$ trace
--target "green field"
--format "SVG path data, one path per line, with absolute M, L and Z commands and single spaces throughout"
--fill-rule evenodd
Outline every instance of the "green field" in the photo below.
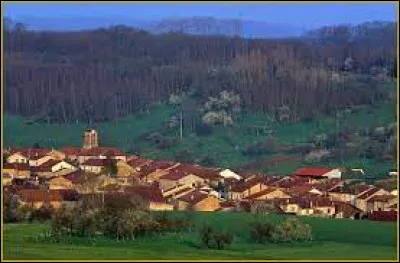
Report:
M 138 152 L 143 156 L 149 158 L 163 158 L 174 159 L 178 152 L 186 151 L 186 155 L 192 157 L 194 161 L 210 156 L 216 161 L 215 165 L 234 168 L 247 163 L 270 158 L 277 153 L 265 154 L 255 157 L 250 157 L 242 154 L 242 150 L 250 144 L 257 142 L 264 142 L 268 139 L 268 135 L 249 132 L 248 128 L 255 125 L 260 126 L 268 125 L 279 145 L 293 145 L 306 142 L 318 134 L 325 133 L 332 133 L 336 131 L 337 124 L 334 116 L 321 116 L 307 122 L 300 122 L 289 124 L 282 124 L 269 121 L 266 115 L 256 114 L 242 114 L 238 119 L 234 127 L 215 127 L 212 134 L 208 136 L 197 136 L 193 133 L 185 132 L 182 140 L 178 136 L 178 131 L 170 130 L 166 136 L 175 140 L 170 148 L 161 150 L 149 141 L 144 140 L 145 136 L 152 132 L 164 131 L 166 120 L 176 112 L 170 105 L 159 105 L 152 108 L 149 113 L 122 118 L 112 122 L 98 124 L 94 126 L 98 131 L 101 145 L 118 147 L 128 152 Z M 88 126 L 84 124 L 46 124 L 32 123 L 19 116 L 5 115 L 4 126 L 4 142 L 6 146 L 23 147 L 31 147 L 37 142 L 43 147 L 81 146 L 83 132 Z M 340 122 L 339 131 L 342 126 L 359 130 L 371 129 L 397 122 L 393 105 L 389 103 L 374 107 L 364 107 L 345 115 Z M 383 162 L 365 159 L 354 158 L 342 160 L 332 160 L 328 163 L 321 163 L 320 165 L 344 166 L 362 168 L 374 176 L 381 177 L 394 167 L 394 162 Z M 261 167 L 264 172 L 290 173 L 295 169 L 304 164 L 301 160 L 283 161 L 281 165 Z M 301 156 L 294 154 L 295 158 Z
M 396 224 L 392 223 L 380 222 L 314 218 L 301 218 L 312 226 L 315 240 L 309 243 L 297 244 L 254 244 L 249 240 L 248 231 L 248 223 L 254 221 L 254 215 L 243 213 L 216 213 L 195 213 L 194 219 L 197 226 L 207 222 L 220 229 L 229 230 L 233 232 L 235 236 L 234 242 L 229 248 L 222 250 L 212 250 L 200 248 L 196 232 L 188 232 L 179 234 L 173 233 L 151 239 L 142 239 L 126 242 L 118 242 L 104 238 L 93 240 L 82 238 L 75 238 L 66 243 L 56 244 L 48 242 L 36 241 L 35 237 L 50 227 L 46 224 L 6 224 L 4 230 L 4 259 L 33 259 L 37 260 L 66 259 L 96 259 L 100 260 L 135 259 L 175 259 L 179 260 L 190 259 L 194 260 L 211 259 L 240 259 L 244 260 L 301 259 L 326 260 L 330 259 L 379 260 L 393 260 L 397 258 L 397 251 L 396 247 L 397 237 Z M 282 220 L 283 216 L 273 215 L 264 215 L 265 219 L 275 222 Z

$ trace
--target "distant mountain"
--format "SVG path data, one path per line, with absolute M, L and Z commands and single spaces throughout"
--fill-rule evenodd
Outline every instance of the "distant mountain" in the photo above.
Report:
M 155 21 L 147 20 L 138 20 L 120 17 L 110 18 L 106 17 L 100 18 L 93 17 L 89 18 L 78 18 L 46 17 L 42 18 L 36 17 L 25 17 L 13 22 L 19 22 L 25 24 L 29 29 L 43 31 L 41 30 L 62 31 L 72 31 L 88 29 L 93 29 L 101 27 L 108 27 L 116 24 L 139 28 L 150 32 L 156 34 L 178 31 L 188 34 L 201 35 L 221 35 L 230 36 L 241 35 L 247 38 L 278 38 L 299 36 L 307 30 L 293 25 L 246 20 L 232 19 L 218 19 L 211 17 L 169 18 Z

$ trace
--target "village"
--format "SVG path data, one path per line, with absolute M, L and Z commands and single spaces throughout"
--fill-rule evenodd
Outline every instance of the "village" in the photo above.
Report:
M 45 203 L 58 210 L 63 204 L 73 205 L 84 195 L 97 195 L 103 198 L 120 193 L 136 195 L 147 201 L 149 210 L 154 211 L 192 210 L 197 211 L 238 211 L 291 214 L 302 216 L 312 216 L 330 218 L 386 220 L 397 220 L 397 189 L 388 190 L 374 185 L 370 185 L 360 180 L 342 178 L 342 170 L 338 168 L 302 167 L 294 171 L 292 175 L 270 176 L 259 174 L 239 174 L 227 168 L 204 167 L 196 164 L 181 163 L 164 160 L 152 160 L 133 155 L 127 155 L 119 149 L 99 146 L 98 133 L 94 130 L 85 130 L 82 148 L 69 147 L 60 149 L 28 148 L 14 149 L 15 148 L 4 149 L 2 177 L 4 192 L 18 196 L 20 205 L 27 205 L 38 210 Z

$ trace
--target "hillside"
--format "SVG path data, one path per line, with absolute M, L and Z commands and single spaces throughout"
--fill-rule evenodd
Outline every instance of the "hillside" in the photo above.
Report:
M 168 125 L 168 120 L 179 113 L 179 109 L 169 105 L 156 105 L 148 112 L 91 126 L 99 131 L 100 145 L 118 147 L 129 153 L 134 153 L 150 158 L 165 158 L 179 161 L 196 162 L 206 165 L 223 166 L 238 169 L 261 171 L 272 173 L 290 173 L 301 165 L 328 166 L 342 166 L 350 168 L 364 168 L 369 177 L 376 178 L 385 177 L 388 171 L 395 167 L 395 140 L 394 135 L 395 105 L 389 103 L 373 108 L 367 107 L 351 110 L 338 120 L 335 116 L 322 116 L 313 120 L 286 124 L 270 121 L 266 115 L 241 113 L 235 126 L 214 127 L 209 134 L 202 134 L 198 131 L 183 130 L 182 140 L 179 135 L 179 127 Z M 46 124 L 34 123 L 21 117 L 6 115 L 4 122 L 4 146 L 31 146 L 38 144 L 43 147 L 82 146 L 82 132 L 87 128 L 87 124 Z M 328 149 L 329 155 L 314 159 L 309 159 L 311 152 L 318 152 L 318 149 Z M 322 135 L 327 135 L 326 141 L 320 143 L 315 139 Z M 386 133 L 380 135 L 378 127 L 385 127 Z M 337 130 L 340 135 L 336 138 Z
M 351 26 L 341 26 L 316 30 L 303 38 L 274 40 L 258 39 L 251 40 L 224 36 L 196 36 L 179 33 L 154 34 L 125 26 L 120 26 L 75 32 L 34 32 L 12 22 L 5 33 L 5 146 L 26 146 L 38 145 L 45 147 L 80 146 L 84 128 L 93 127 L 99 131 L 102 145 L 118 147 L 129 153 L 135 153 L 151 158 L 164 158 L 213 166 L 225 166 L 240 170 L 274 173 L 289 173 L 299 166 L 343 166 L 349 168 L 365 168 L 369 178 L 382 178 L 395 166 L 396 154 L 396 91 L 395 44 L 390 42 L 395 38 L 394 23 L 377 22 Z
M 294 121 L 358 105 L 374 105 L 386 100 L 389 95 L 386 89 L 379 88 L 383 80 L 395 78 L 395 45 L 380 47 L 362 42 L 340 41 L 333 46 L 329 43 L 323 44 L 297 39 L 265 40 L 250 40 L 218 36 L 194 36 L 177 33 L 154 35 L 136 29 L 123 26 L 76 32 L 38 32 L 26 30 L 22 25 L 5 32 L 5 60 L 6 70 L 5 111 L 11 114 L 58 123 L 82 121 L 93 123 L 130 115 L 145 108 L 149 104 L 168 101 L 170 94 L 192 93 L 200 103 L 205 103 L 209 96 L 216 96 L 222 91 L 232 91 L 239 95 L 241 109 L 257 113 L 277 115 L 283 107 L 289 119 Z M 379 41 L 385 42 L 386 38 Z

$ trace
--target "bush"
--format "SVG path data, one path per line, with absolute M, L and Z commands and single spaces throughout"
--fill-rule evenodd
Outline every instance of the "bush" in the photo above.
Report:
M 124 195 L 111 195 L 104 200 L 104 204 L 96 198 L 85 198 L 76 208 L 71 208 L 63 207 L 55 213 L 52 222 L 52 236 L 59 240 L 68 236 L 87 236 L 91 237 L 97 234 L 105 235 L 119 239 L 133 239 L 138 237 L 156 233 L 161 230 L 160 225 L 150 214 L 146 209 L 147 207 L 142 199 L 138 197 L 128 197 Z
M 54 210 L 53 206 L 49 203 L 43 203 L 41 207 L 38 209 L 34 209 L 31 214 L 31 217 L 28 219 L 31 221 L 35 220 L 42 221 L 50 220 L 51 219 L 54 212 Z
M 175 219 L 169 218 L 167 212 L 162 212 L 162 213 L 158 215 L 155 219 L 156 221 L 159 225 L 161 231 L 170 231 L 177 232 L 190 229 L 192 225 L 189 219 L 187 218 L 179 218 Z
M 225 232 L 227 233 L 215 233 L 213 236 L 214 241 L 216 245 L 217 249 L 221 249 L 225 247 L 225 246 L 229 246 L 233 241 L 233 234 L 229 232 Z
M 252 240 L 258 243 L 264 243 L 270 240 L 271 240 L 273 233 L 275 230 L 273 225 L 267 222 L 267 223 L 260 222 L 256 222 L 251 225 L 251 229 L 250 234 Z
M 71 235 L 74 229 L 75 221 L 78 215 L 74 209 L 63 206 L 54 214 L 51 224 L 51 229 L 52 235 L 59 237 L 63 237 Z
M 208 248 L 214 248 L 221 249 L 225 247 L 230 245 L 233 241 L 234 237 L 232 233 L 228 232 L 217 232 L 210 226 L 205 225 L 201 228 L 199 233 L 202 244 L 206 246 Z
M 214 229 L 210 226 L 203 226 L 200 230 L 199 235 L 200 233 L 200 237 L 202 244 L 209 248 L 210 246 L 211 248 L 211 242 L 213 237 L 214 231 Z
M 312 240 L 311 227 L 307 224 L 303 223 L 295 217 L 290 217 L 286 219 L 286 220 L 276 227 L 271 236 L 271 240 L 274 242 L 284 242 L 303 241 Z
M 273 225 L 267 222 L 256 222 L 251 225 L 250 236 L 253 241 L 258 243 L 275 242 L 273 243 L 290 242 L 296 242 L 312 240 L 311 227 L 307 224 L 302 223 L 301 221 L 294 217 L 288 217 L 285 221 L 278 225 Z

